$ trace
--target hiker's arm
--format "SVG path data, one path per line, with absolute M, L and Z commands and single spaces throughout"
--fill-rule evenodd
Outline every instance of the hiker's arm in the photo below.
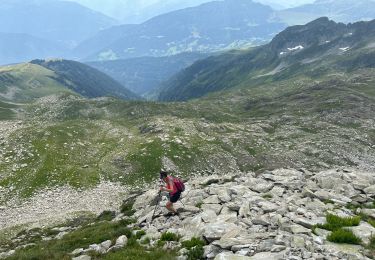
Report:
M 170 193 L 173 192 L 173 189 L 169 189 L 166 187 L 161 187 L 162 192 L 163 191 L 166 191 Z M 173 181 L 169 181 L 169 187 L 173 187 Z

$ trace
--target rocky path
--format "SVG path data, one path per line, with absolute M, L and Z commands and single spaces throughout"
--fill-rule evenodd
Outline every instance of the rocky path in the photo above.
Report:
M 157 199 L 156 191 L 150 190 L 138 198 L 134 204 L 135 216 L 150 238 L 157 240 L 163 232 L 179 233 L 184 241 L 193 237 L 200 237 L 207 241 L 204 255 L 208 259 L 367 259 L 370 254 L 362 245 L 337 244 L 326 241 L 330 231 L 317 228 L 313 233 L 312 228 L 315 224 L 325 223 L 327 212 L 342 217 L 354 216 L 353 211 L 345 207 L 350 203 L 365 205 L 372 202 L 375 195 L 375 173 L 346 170 L 331 170 L 318 173 L 313 173 L 303 170 L 275 170 L 258 176 L 251 174 L 232 178 L 214 176 L 196 179 L 188 183 L 183 200 L 184 206 L 178 202 L 176 207 L 184 207 L 180 215 L 168 218 L 164 216 L 165 208 L 155 210 L 157 217 L 151 222 L 152 217 Z M 358 226 L 348 227 L 366 244 L 375 232 L 375 228 L 365 221 L 361 221 Z M 375 215 L 375 209 L 362 209 L 362 213 Z M 357 209 L 356 214 L 360 213 L 361 209 Z M 184 255 L 179 258 L 184 259 Z M 164 200 L 161 205 L 165 204 Z

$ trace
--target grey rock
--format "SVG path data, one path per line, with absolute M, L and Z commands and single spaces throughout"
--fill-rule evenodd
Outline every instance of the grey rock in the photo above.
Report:
M 212 195 L 214 196 L 211 196 L 203 200 L 203 203 L 208 204 L 219 204 L 220 202 L 220 201 L 217 195 Z
M 324 229 L 316 228 L 314 232 L 319 236 L 325 239 L 326 239 L 326 238 L 330 233 L 331 235 L 331 231 L 326 230 Z
M 279 207 L 279 206 L 273 203 L 267 201 L 263 201 L 258 203 L 259 207 L 261 207 L 265 213 L 273 212 L 277 210 Z
M 204 228 L 203 235 L 207 240 L 207 241 L 212 242 L 215 240 L 218 240 L 227 233 L 232 230 L 238 228 L 235 224 L 231 223 L 208 223 L 210 224 L 206 224 Z
M 284 259 L 283 256 L 283 252 L 276 253 L 268 252 L 262 252 L 258 253 L 249 258 L 251 260 L 279 260 Z
M 104 249 L 107 250 L 111 247 L 112 243 L 111 240 L 108 240 L 103 242 L 99 245 Z
M 84 252 L 84 249 L 83 248 L 80 248 L 76 249 L 69 254 L 75 256 L 80 254 Z
M 283 227 L 284 230 L 293 234 L 302 234 L 309 235 L 311 234 L 311 230 L 304 227 L 300 225 L 287 225 Z
M 304 248 L 305 246 L 305 239 L 303 237 L 299 236 L 293 236 L 291 240 L 291 247 L 296 248 Z
M 364 189 L 364 192 L 368 195 L 373 196 L 371 195 L 375 195 L 375 185 L 371 185 Z
M 91 257 L 87 255 L 83 255 L 76 257 L 72 258 L 72 260 L 91 260 Z
M 370 238 L 374 235 L 375 235 L 375 228 L 371 225 L 366 222 L 364 222 L 362 221 L 359 226 L 349 227 L 348 228 L 348 229 L 353 231 L 354 234 L 358 237 L 362 239 L 362 240 L 365 244 L 369 243 Z
M 123 236 L 118 237 L 115 244 L 116 247 L 123 247 L 127 245 L 128 239 L 125 235 L 121 235 Z
M 251 178 L 247 184 L 248 184 L 250 189 L 253 191 L 261 193 L 265 193 L 269 191 L 273 188 L 274 184 L 263 179 Z
M 184 205 L 183 212 L 198 213 L 201 211 L 200 209 L 194 206 L 186 205 L 185 207 Z
M 271 249 L 271 252 L 280 252 L 285 250 L 286 248 L 286 246 L 280 245 L 273 245 Z
M 220 214 L 221 211 L 223 206 L 219 204 L 203 204 L 201 208 L 202 208 L 203 211 L 209 209 L 215 211 L 215 212 L 217 215 Z
M 212 259 L 213 258 L 217 255 L 223 250 L 218 247 L 211 244 L 210 245 L 204 246 L 204 257 L 208 259 Z
M 231 252 L 223 252 L 219 254 L 213 259 L 216 260 L 250 260 L 253 259 L 247 256 L 244 256 L 236 255 Z
M 217 215 L 214 210 L 209 209 L 207 209 L 203 211 L 200 215 L 202 219 L 205 223 L 211 223 L 216 222 L 217 216 Z

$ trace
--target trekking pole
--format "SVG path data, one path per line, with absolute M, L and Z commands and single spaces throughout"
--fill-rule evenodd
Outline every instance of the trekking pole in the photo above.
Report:
M 151 224 L 154 219 L 156 211 L 156 210 L 158 207 L 160 203 L 161 197 L 161 189 L 158 194 L 157 204 L 155 206 L 154 210 L 150 224 Z

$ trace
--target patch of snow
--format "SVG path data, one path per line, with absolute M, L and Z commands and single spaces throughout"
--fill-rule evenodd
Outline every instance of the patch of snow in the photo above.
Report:
M 325 42 L 325 43 L 329 43 L 332 42 L 328 40 L 326 41 Z
M 155 37 L 160 39 L 162 38 L 165 38 L 165 36 L 160 35 Z
M 286 54 L 286 52 L 280 52 L 280 55 L 282 55 Z
M 301 50 L 305 48 L 301 45 L 299 45 L 293 48 L 288 48 L 289 51 L 292 51 Z
M 342 51 L 345 52 L 349 50 L 351 48 L 349 47 L 344 47 L 342 48 L 338 48 Z

